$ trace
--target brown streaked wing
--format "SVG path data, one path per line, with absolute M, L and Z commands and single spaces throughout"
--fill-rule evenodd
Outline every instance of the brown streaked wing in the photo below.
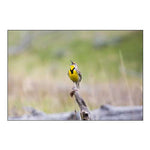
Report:
M 82 75 L 81 72 L 77 69 L 76 70 L 79 76 L 79 83 L 82 79 Z

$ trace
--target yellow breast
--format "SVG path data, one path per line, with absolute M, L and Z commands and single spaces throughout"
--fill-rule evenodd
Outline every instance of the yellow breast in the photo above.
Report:
M 69 75 L 70 79 L 74 82 L 76 82 L 80 79 L 79 78 L 78 74 L 76 70 L 75 71 L 74 69 L 72 74 L 70 70 L 69 71 Z

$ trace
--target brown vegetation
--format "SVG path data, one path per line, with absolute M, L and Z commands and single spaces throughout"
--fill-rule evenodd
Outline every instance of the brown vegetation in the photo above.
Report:
M 68 80 L 61 82 L 52 80 L 52 78 L 44 78 L 40 79 L 32 78 L 25 78 L 22 76 L 14 76 L 10 74 L 9 73 L 8 80 L 8 93 L 9 93 L 8 97 L 9 101 L 8 103 L 9 111 L 9 115 L 13 116 L 15 115 L 19 115 L 24 113 L 23 108 L 25 106 L 31 106 L 36 108 L 47 113 L 48 113 L 71 111 L 78 108 L 75 103 L 69 96 L 70 89 L 72 86 L 71 82 Z M 140 83 L 136 82 L 131 82 L 128 87 L 124 81 L 125 80 L 121 80 L 116 82 L 102 83 L 84 84 L 83 82 L 81 85 L 80 93 L 85 100 L 90 109 L 94 109 L 99 107 L 101 105 L 105 104 L 109 104 L 118 106 L 123 105 L 121 106 L 134 105 L 142 105 L 142 86 Z

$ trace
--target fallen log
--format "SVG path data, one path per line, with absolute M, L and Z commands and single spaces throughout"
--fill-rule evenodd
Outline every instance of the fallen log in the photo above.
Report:
M 94 120 L 103 120 L 108 121 L 106 120 L 110 121 L 125 120 L 127 121 L 132 120 L 143 120 L 143 107 L 141 106 L 118 106 L 106 105 L 102 105 L 100 109 L 93 110 L 92 112 L 94 116 L 92 116 L 96 119 Z
M 98 120 L 113 121 L 125 120 L 127 121 L 132 120 L 136 121 L 137 120 L 143 120 L 143 107 L 141 106 L 117 106 L 107 105 L 103 105 L 98 109 L 93 110 L 89 113 L 91 113 L 93 119 L 91 120 Z M 60 120 L 64 120 L 62 121 L 71 120 L 80 120 L 80 113 L 78 112 L 68 112 L 52 114 L 47 114 L 38 110 L 35 109 L 31 107 L 27 107 L 24 109 L 30 114 L 26 114 L 22 116 L 16 117 L 8 117 L 8 120 L 53 120 L 51 121 Z

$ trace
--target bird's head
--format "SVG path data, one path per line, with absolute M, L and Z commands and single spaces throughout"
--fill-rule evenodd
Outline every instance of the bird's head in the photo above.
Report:
M 77 64 L 72 61 L 71 62 L 70 68 L 72 71 L 75 67 L 75 70 L 77 68 Z

